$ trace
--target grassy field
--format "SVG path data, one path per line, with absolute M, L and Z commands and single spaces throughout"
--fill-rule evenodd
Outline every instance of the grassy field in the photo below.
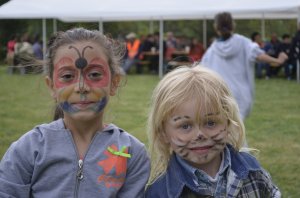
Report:
M 300 148 L 300 85 L 293 81 L 287 81 L 283 79 L 273 79 L 269 80 L 256 80 L 256 98 L 254 107 L 250 116 L 246 121 L 247 136 L 250 147 L 256 148 L 260 150 L 259 159 L 264 168 L 270 172 L 274 181 L 280 188 L 284 197 L 299 198 L 300 194 L 299 186 L 300 164 L 299 154 Z M 27 131 L 31 129 L 38 124 L 51 121 L 53 104 L 43 79 L 42 75 L 7 75 L 5 66 L 0 68 L 0 157 L 3 155 L 11 143 Z M 159 80 L 157 76 L 149 75 L 131 75 L 127 77 L 127 84 L 119 90 L 119 94 L 112 99 L 106 118 L 107 122 L 113 122 L 120 127 L 125 129 L 147 144 L 147 140 L 145 128 L 147 116 L 149 100 L 152 90 Z

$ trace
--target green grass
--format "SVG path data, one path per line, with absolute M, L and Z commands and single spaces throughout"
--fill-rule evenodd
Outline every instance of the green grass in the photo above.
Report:
M 256 80 L 256 98 L 253 110 L 249 118 L 246 119 L 246 123 L 247 135 L 249 146 L 260 150 L 259 159 L 263 167 L 270 172 L 274 181 L 279 187 L 284 197 L 292 197 L 296 198 L 300 197 L 299 185 L 300 163 L 299 155 L 300 147 L 300 85 L 293 81 L 287 81 L 283 79 L 273 79 L 269 80 Z M 33 128 L 35 125 L 51 121 L 53 104 L 52 100 L 41 75 L 7 75 L 5 66 L 0 68 L 0 156 L 2 156 L 11 143 L 27 131 Z M 146 122 L 150 96 L 153 89 L 158 81 L 158 77 L 153 75 L 129 75 L 125 86 L 120 89 L 118 95 L 112 98 L 109 109 L 106 113 L 106 120 L 112 122 L 130 132 L 142 141 L 147 144 L 146 127 Z

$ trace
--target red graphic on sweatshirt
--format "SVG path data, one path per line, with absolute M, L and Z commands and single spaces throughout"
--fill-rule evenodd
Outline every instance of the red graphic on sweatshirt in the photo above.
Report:
M 98 162 L 98 165 L 102 167 L 104 174 L 103 174 L 98 177 L 98 181 L 99 183 L 104 182 L 106 187 L 109 188 L 111 187 L 116 188 L 120 188 L 123 184 L 125 181 L 126 172 L 127 168 L 127 158 L 122 156 L 116 155 L 112 153 L 107 150 L 105 150 L 103 154 L 107 156 L 107 158 Z M 109 147 L 116 151 L 119 149 L 114 145 L 112 145 Z M 124 149 L 124 153 L 128 153 L 128 148 Z

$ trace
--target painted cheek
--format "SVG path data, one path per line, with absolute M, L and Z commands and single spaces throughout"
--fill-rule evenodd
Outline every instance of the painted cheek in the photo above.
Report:
M 217 143 L 224 143 L 226 140 L 228 135 L 228 131 L 227 131 L 226 127 L 218 131 L 218 133 L 217 133 L 213 136 L 211 136 L 211 139 L 215 141 Z
M 70 85 L 75 82 L 74 81 L 76 80 L 69 82 L 61 82 L 59 78 L 59 68 L 64 65 L 72 65 L 74 61 L 70 58 L 68 57 L 64 57 L 62 58 L 54 65 L 54 69 L 53 76 L 54 86 L 59 89 L 66 86 Z
M 59 102 L 69 101 L 68 100 L 69 98 L 73 92 L 74 86 L 73 84 L 73 86 L 65 87 L 58 89 L 57 93 L 58 92 L 57 98 Z
M 68 102 L 68 100 L 73 92 L 74 86 L 70 86 L 68 87 L 64 87 L 58 90 L 57 101 L 58 99 L 59 105 L 64 112 L 71 113 L 75 113 L 79 110 L 75 108 Z
M 105 61 L 99 58 L 93 60 L 89 63 L 92 64 L 99 65 L 103 65 L 103 67 L 101 69 L 102 75 L 103 75 L 101 80 L 95 81 L 88 79 L 90 78 L 85 79 L 85 83 L 86 83 L 91 87 L 99 87 L 97 88 L 107 87 L 109 85 L 110 81 L 111 74 L 110 71 L 109 67 Z
M 98 81 L 94 81 L 87 79 L 84 80 L 84 84 L 85 82 L 89 87 L 96 88 L 101 88 L 108 87 L 110 80 L 110 76 L 108 75 L 104 75 L 102 79 Z
M 73 83 L 75 82 L 71 82 L 65 83 L 67 82 L 61 82 L 59 79 L 57 72 L 55 72 L 53 78 L 54 82 L 54 86 L 59 89 L 63 88 L 64 87 L 68 86 Z
M 187 142 L 186 141 L 181 139 L 178 137 L 171 137 L 171 142 L 178 147 L 182 147 L 187 145 Z
M 97 101 L 103 99 L 101 98 L 106 97 L 107 93 L 106 95 L 105 92 L 100 88 L 92 88 L 91 93 L 89 97 L 89 99 L 94 100 L 92 101 Z
M 107 97 L 104 97 L 94 106 L 93 111 L 95 112 L 99 112 L 103 111 L 107 103 L 108 102 Z
M 72 105 L 66 101 L 65 102 L 61 102 L 60 105 L 61 109 L 65 112 L 70 113 L 70 114 L 78 112 L 79 110 L 72 107 Z

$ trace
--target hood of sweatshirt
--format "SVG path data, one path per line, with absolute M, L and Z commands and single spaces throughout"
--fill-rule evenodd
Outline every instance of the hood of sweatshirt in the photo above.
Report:
M 213 43 L 212 48 L 212 50 L 220 56 L 225 58 L 229 58 L 234 56 L 240 51 L 242 43 L 241 39 L 239 39 L 239 35 L 233 34 L 230 38 L 224 41 L 222 40 L 217 40 Z

